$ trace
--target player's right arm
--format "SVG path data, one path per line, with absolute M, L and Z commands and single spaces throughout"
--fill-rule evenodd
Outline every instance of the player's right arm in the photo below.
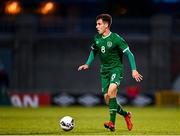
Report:
M 88 58 L 86 62 L 86 63 L 80 66 L 79 65 L 78 71 L 83 70 L 84 70 L 88 69 L 91 64 L 93 61 L 95 57 L 96 53 L 95 44 L 92 44 L 90 53 Z

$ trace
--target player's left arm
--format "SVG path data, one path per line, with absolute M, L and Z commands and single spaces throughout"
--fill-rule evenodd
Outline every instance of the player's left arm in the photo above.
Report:
M 137 70 L 134 56 L 132 52 L 130 50 L 128 46 L 124 51 L 123 49 L 123 53 L 127 55 L 128 57 L 129 62 L 130 62 L 132 73 L 132 77 L 138 82 L 140 82 L 143 78 L 144 77 L 140 74 L 139 73 Z
M 130 50 L 128 45 L 124 39 L 117 34 L 116 35 L 116 41 L 119 48 L 123 53 L 127 55 L 131 66 L 132 72 L 132 77 L 138 82 L 140 82 L 143 78 L 144 77 L 140 74 L 139 73 L 137 70 L 134 56 L 132 52 Z

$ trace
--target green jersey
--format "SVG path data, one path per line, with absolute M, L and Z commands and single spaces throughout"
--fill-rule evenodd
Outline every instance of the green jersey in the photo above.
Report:
M 130 48 L 128 46 L 124 39 L 117 34 L 115 33 L 110 32 L 110 34 L 108 36 L 104 37 L 102 35 L 98 34 L 95 36 L 94 41 L 94 42 L 91 48 L 95 55 L 97 53 L 99 55 L 101 63 L 101 70 L 109 70 L 113 68 L 118 67 L 122 68 L 123 66 L 122 59 L 123 55 L 123 51 L 124 52 Z

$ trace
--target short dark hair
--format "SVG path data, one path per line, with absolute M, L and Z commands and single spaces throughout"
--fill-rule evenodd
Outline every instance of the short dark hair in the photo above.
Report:
M 100 19 L 101 19 L 105 22 L 107 22 L 109 27 L 110 27 L 112 23 L 112 19 L 111 15 L 107 14 L 101 14 L 96 17 L 96 21 Z

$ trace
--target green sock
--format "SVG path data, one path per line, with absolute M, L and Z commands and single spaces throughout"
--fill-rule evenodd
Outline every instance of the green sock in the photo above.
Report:
M 112 123 L 115 124 L 116 117 L 117 107 L 118 106 L 117 103 L 116 98 L 110 98 L 109 101 L 109 107 L 110 117 L 110 121 L 114 122 Z
M 128 114 L 127 111 L 123 110 L 122 106 L 119 104 L 117 104 L 117 113 L 123 116 L 126 116 Z

